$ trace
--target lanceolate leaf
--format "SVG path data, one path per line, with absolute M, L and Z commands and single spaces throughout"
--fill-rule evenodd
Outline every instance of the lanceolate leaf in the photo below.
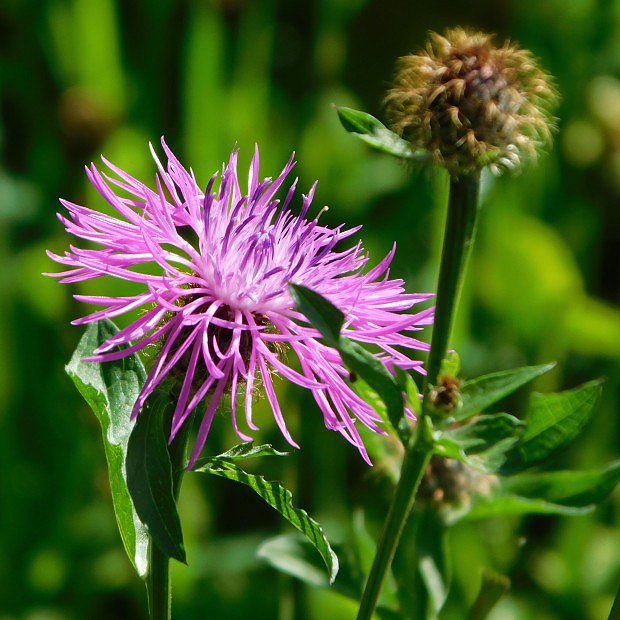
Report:
M 491 496 L 487 498 L 479 498 L 469 507 L 461 509 L 455 509 L 447 511 L 445 520 L 450 525 L 466 520 L 467 521 L 498 517 L 515 516 L 530 514 L 549 515 L 558 515 L 573 516 L 587 513 L 593 510 L 595 506 L 581 507 L 566 506 L 552 503 L 544 500 L 506 494 L 498 496 Z
M 278 451 L 269 444 L 255 445 L 251 442 L 246 442 L 237 445 L 216 457 L 205 457 L 196 461 L 194 468 L 199 468 L 210 462 L 212 458 L 220 458 L 232 460 L 239 460 L 261 456 L 286 456 L 290 453 Z
M 373 389 L 360 377 L 356 376 L 350 383 L 353 390 L 360 398 L 370 405 L 380 414 L 383 419 L 387 419 L 387 409 L 384 402 L 377 392 Z
M 403 393 L 406 395 L 408 404 L 411 408 L 414 414 L 418 417 L 421 415 L 422 404 L 420 398 L 420 391 L 415 381 L 409 372 L 395 365 L 394 369 L 396 380 Z
M 132 427 L 130 420 L 131 410 L 145 380 L 145 372 L 142 364 L 135 354 L 120 360 L 106 363 L 82 362 L 82 358 L 93 355 L 96 348 L 118 331 L 112 321 L 104 320 L 89 325 L 65 370 L 92 409 L 101 425 L 111 491 L 115 514 L 121 536 L 127 555 L 141 577 L 145 577 L 148 572 L 148 533 L 146 527 L 137 516 L 127 487 L 125 472 L 125 459 L 128 441 Z
M 469 510 L 457 510 L 447 513 L 447 522 L 452 523 L 465 519 L 469 520 L 510 515 L 535 514 L 550 514 L 573 515 L 582 514 L 592 510 L 611 493 L 620 480 L 620 460 L 603 469 L 584 471 L 560 471 L 536 474 L 530 473 L 496 480 L 494 489 L 487 495 L 482 494 L 475 497 Z
M 515 391 L 520 387 L 554 367 L 555 363 L 525 367 L 485 375 L 464 383 L 461 389 L 462 404 L 456 412 L 454 416 L 456 420 L 462 420 L 484 411 L 489 406 Z
M 330 584 L 333 582 L 338 572 L 338 559 L 331 547 L 319 524 L 303 510 L 296 508 L 292 505 L 292 493 L 278 482 L 268 481 L 262 476 L 248 473 L 226 458 L 214 457 L 205 461 L 196 471 L 218 476 L 244 484 L 251 489 L 276 510 L 306 537 L 319 552 L 328 570 Z
M 620 479 L 620 461 L 617 461 L 600 470 L 572 471 L 559 471 L 540 473 L 535 474 L 531 473 L 505 478 L 503 482 L 504 491 L 513 494 L 531 498 L 537 498 L 560 505 L 575 507 L 593 507 L 607 497 L 614 489 Z
M 506 452 L 519 441 L 520 436 L 525 426 L 523 422 L 506 413 L 481 415 L 470 422 L 461 426 L 445 431 L 436 442 L 435 447 L 436 453 L 448 458 L 455 458 L 462 461 L 475 468 L 487 473 L 497 472 L 506 460 Z
M 552 394 L 533 394 L 527 421 L 527 427 L 520 441 L 510 453 L 502 472 L 509 473 L 520 471 L 540 463 L 566 447 L 581 433 L 590 418 L 602 392 L 602 380 L 596 380 L 587 383 L 573 390 Z
M 158 394 L 151 398 L 139 416 L 129 439 L 126 462 L 127 472 L 127 482 L 137 513 L 147 526 L 154 543 L 166 555 L 186 564 L 186 558 L 180 521 L 173 489 L 173 472 L 164 429 L 164 419 L 167 409 L 170 405 L 167 396 Z
M 306 583 L 315 587 L 329 587 L 330 583 L 323 566 L 312 546 L 304 537 L 296 534 L 287 534 L 268 539 L 259 546 L 257 553 L 258 557 L 267 561 L 270 565 L 287 574 L 295 577 Z M 356 588 L 351 592 L 346 585 L 344 591 L 338 586 L 343 582 L 340 574 L 334 585 L 335 589 L 353 598 L 359 595 Z
M 370 388 L 376 392 L 385 404 L 388 421 L 399 434 L 404 443 L 408 440 L 408 427 L 403 420 L 404 406 L 402 389 L 381 361 L 362 346 L 340 334 L 345 318 L 342 312 L 329 301 L 317 293 L 301 285 L 291 284 L 290 289 L 298 309 L 321 333 L 328 344 L 338 350 L 346 367 L 352 372 L 351 381 L 355 384 L 356 377 L 360 377 Z M 382 409 L 375 407 L 376 403 L 369 402 L 380 414 Z
M 375 149 L 396 157 L 423 162 L 430 159 L 429 152 L 421 150 L 413 150 L 409 143 L 385 127 L 378 119 L 367 113 L 346 107 L 336 106 L 337 113 L 344 128 L 370 146 Z
M 316 292 L 304 286 L 290 283 L 290 288 L 291 294 L 297 307 L 306 317 L 311 322 L 314 327 L 320 331 L 329 346 L 337 347 L 340 339 L 340 333 L 345 320 L 345 316 L 338 308 Z
M 341 337 L 338 348 L 344 363 L 354 374 L 358 375 L 373 389 L 379 394 L 386 406 L 388 421 L 397 432 L 404 444 L 408 442 L 409 430 L 403 418 L 404 414 L 404 404 L 402 392 L 396 381 L 381 361 L 359 344 Z

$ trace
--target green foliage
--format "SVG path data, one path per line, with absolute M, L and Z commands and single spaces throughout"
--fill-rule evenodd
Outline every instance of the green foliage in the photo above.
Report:
M 575 389 L 555 394 L 533 394 L 526 422 L 504 413 L 482 415 L 474 417 L 464 424 L 450 428 L 438 436 L 435 443 L 435 453 L 443 457 L 456 459 L 486 474 L 501 473 L 502 477 L 479 478 L 477 482 L 470 481 L 470 500 L 444 510 L 446 522 L 452 524 L 463 519 L 476 519 L 507 515 L 535 514 L 580 514 L 590 511 L 612 491 L 620 478 L 617 463 L 603 470 L 580 472 L 548 472 L 506 477 L 544 462 L 573 442 L 580 434 L 589 420 L 602 392 L 601 381 L 597 379 Z M 496 373 L 465 383 L 462 406 L 469 415 L 484 408 L 551 367 L 546 365 Z
M 379 394 L 386 406 L 387 414 L 387 420 L 396 431 L 403 442 L 407 443 L 409 436 L 408 425 L 404 416 L 404 406 L 402 390 L 385 366 L 378 358 L 359 344 L 343 338 L 337 348 L 346 367 L 355 375 L 359 375 L 373 389 Z
M 553 330 L 557 336 L 563 332 L 567 309 L 566 298 L 577 299 L 583 294 L 583 283 L 570 249 L 555 229 L 530 216 L 508 210 L 501 213 L 490 213 L 484 225 L 490 234 L 481 234 L 481 242 L 486 248 L 476 268 L 484 283 L 484 290 L 480 289 L 480 296 L 483 303 L 494 312 L 501 311 L 511 305 L 510 320 L 515 332 L 529 343 L 540 337 L 547 330 Z M 528 294 L 522 294 L 525 286 Z
M 460 357 L 456 351 L 449 351 L 448 353 L 442 362 L 440 371 L 439 376 L 446 375 L 456 377 L 458 376 L 461 369 L 461 362 Z
M 467 424 L 445 431 L 438 439 L 435 444 L 435 452 L 442 456 L 459 460 L 474 468 L 487 473 L 494 473 L 500 470 L 506 459 L 506 452 L 519 441 L 519 437 L 526 425 L 513 416 L 505 413 L 480 415 Z
M 385 405 L 386 420 L 395 430 L 405 445 L 409 438 L 409 427 L 404 414 L 403 389 L 379 359 L 359 344 L 345 337 L 341 333 L 345 318 L 342 312 L 322 296 L 306 287 L 290 283 L 290 289 L 297 307 L 321 333 L 329 345 L 338 350 L 345 366 L 352 372 L 351 381 L 354 385 L 358 376 L 362 378 L 369 388 L 379 396 Z M 371 404 L 377 399 L 363 386 L 358 393 L 367 393 Z M 379 407 L 377 412 L 382 413 L 383 409 Z M 404 389 L 412 390 L 407 384 Z
M 264 454 L 281 455 L 266 445 L 253 449 L 249 446 L 248 448 L 239 447 L 221 455 L 201 460 L 200 465 L 195 471 L 214 475 L 238 482 L 247 486 L 277 511 L 306 537 L 320 554 L 328 570 L 329 582 L 333 583 L 338 573 L 338 559 L 324 533 L 320 525 L 303 510 L 294 507 L 292 503 L 293 498 L 292 493 L 280 483 L 266 480 L 264 476 L 248 473 L 231 461 L 235 460 L 255 456 L 260 452 Z
M 600 398 L 602 391 L 602 380 L 595 380 L 569 391 L 553 394 L 533 394 L 527 421 L 527 428 L 518 443 L 511 452 L 503 469 L 506 474 L 523 470 L 545 461 L 569 445 L 580 435 L 591 416 Z
M 217 456 L 217 458 L 233 460 L 241 460 L 261 456 L 287 456 L 289 453 L 278 451 L 269 444 L 255 445 L 251 442 L 246 442 L 235 446 L 227 451 Z M 210 463 L 212 457 L 204 457 L 198 459 L 195 464 L 195 470 Z
M 127 484 L 125 462 L 132 426 L 130 416 L 132 408 L 146 377 L 143 365 L 135 354 L 118 361 L 103 363 L 83 362 L 82 358 L 93 356 L 96 348 L 119 331 L 111 321 L 103 320 L 88 326 L 65 370 L 95 414 L 101 426 L 111 491 L 117 523 L 125 549 L 129 558 L 140 576 L 145 577 L 148 572 L 148 533 L 144 521 L 140 520 L 134 508 Z
M 377 119 L 367 113 L 342 106 L 335 106 L 338 116 L 345 130 L 354 135 L 371 147 L 379 151 L 399 158 L 421 162 L 429 160 L 429 154 L 425 151 L 412 149 L 409 143 L 387 128 Z
M 486 488 L 475 496 L 471 505 L 458 507 L 446 511 L 447 522 L 452 524 L 463 519 L 469 520 L 512 515 L 541 514 L 577 515 L 590 512 L 613 491 L 620 480 L 620 462 L 616 462 L 603 469 L 582 471 L 557 471 L 541 473 L 529 473 L 490 481 L 491 489 Z
M 510 479 L 490 478 L 491 474 L 516 472 L 541 462 L 569 444 L 578 436 L 591 415 L 600 395 L 600 381 L 591 382 L 575 390 L 549 395 L 534 394 L 526 423 L 511 415 L 504 413 L 476 415 L 556 365 L 546 364 L 493 373 L 465 383 L 460 392 L 460 401 L 450 420 L 466 423 L 435 432 L 433 451 L 444 458 L 456 459 L 484 475 L 480 479 L 470 476 L 461 492 L 470 496 L 461 499 L 459 505 L 443 508 L 441 520 L 433 507 L 426 508 L 415 518 L 425 523 L 410 527 L 409 539 L 401 542 L 400 560 L 394 564 L 401 613 L 404 618 L 436 618 L 448 597 L 449 573 L 446 557 L 445 531 L 433 532 L 433 527 L 442 528 L 462 520 L 514 514 L 580 514 L 589 510 L 608 495 L 617 482 L 617 469 L 600 472 L 554 472 Z M 322 334 L 328 343 L 339 351 L 346 366 L 351 370 L 354 389 L 398 430 L 405 446 L 409 437 L 404 425 L 402 393 L 407 393 L 408 401 L 419 403 L 418 390 L 408 373 L 398 372 L 394 379 L 376 358 L 341 334 L 346 317 L 330 302 L 305 287 L 291 284 L 291 290 L 298 308 Z M 499 587 L 489 589 L 488 598 L 480 597 L 471 612 L 473 617 L 483 617 L 504 591 Z M 286 561 L 278 561 L 291 574 L 295 554 L 287 547 Z M 443 364 L 444 372 L 458 373 L 458 357 Z
M 463 420 L 484 410 L 488 407 L 516 390 L 523 385 L 553 368 L 555 363 L 525 367 L 492 373 L 464 383 L 461 389 L 462 404 L 456 411 L 454 416 L 456 420 Z
M 329 346 L 336 348 L 340 345 L 341 337 L 341 331 L 345 321 L 345 316 L 335 305 L 331 303 L 319 294 L 307 287 L 291 283 L 290 290 L 297 307 L 308 319 L 315 328 L 319 330 Z
M 418 418 L 421 415 L 422 403 L 420 396 L 420 391 L 415 381 L 412 376 L 408 371 L 404 370 L 398 366 L 394 366 L 395 379 L 407 399 L 407 403 Z
M 620 617 L 620 585 L 617 592 L 609 615 L 608 620 L 618 620 Z
M 505 479 L 502 487 L 505 492 L 525 497 L 543 499 L 554 504 L 570 507 L 592 509 L 613 491 L 616 485 L 620 480 L 620 461 L 616 461 L 603 469 L 587 471 L 555 471 L 533 474 L 523 474 Z
M 320 180 L 311 216 L 324 204 L 331 208 L 323 217 L 328 224 L 365 225 L 360 233 L 373 265 L 397 241 L 391 275 L 404 278 L 409 292 L 433 292 L 446 179 L 432 170 L 418 175 L 392 157 L 376 157 L 363 142 L 344 132 L 330 102 L 379 113 L 396 55 L 417 49 L 431 27 L 440 31 L 466 19 L 529 46 L 555 75 L 562 96 L 561 129 L 552 150 L 519 177 L 493 179 L 486 190 L 477 243 L 452 342 L 462 355 L 464 377 L 548 359 L 559 359 L 558 369 L 538 379 L 537 390 L 554 391 L 605 374 L 609 383 L 583 438 L 561 457 L 562 468 L 596 468 L 620 452 L 618 417 L 620 334 L 615 222 L 619 180 L 616 143 L 617 53 L 620 19 L 617 3 L 563 2 L 494 3 L 476 0 L 453 11 L 434 3 L 398 3 L 353 0 L 324 3 L 154 2 L 135 5 L 117 0 L 43 3 L 9 1 L 3 5 L 3 69 L 0 182 L 0 247 L 3 320 L 0 324 L 0 462 L 4 477 L 0 532 L 0 592 L 3 614 L 14 617 L 82 618 L 114 614 L 119 607 L 138 617 L 144 590 L 121 552 L 112 511 L 98 425 L 62 371 L 82 332 L 68 322 L 89 310 L 74 303 L 67 289 L 39 275 L 54 268 L 42 250 L 64 251 L 69 239 L 53 215 L 57 195 L 96 208 L 105 206 L 83 179 L 82 166 L 104 154 L 154 189 L 154 166 L 144 145 L 164 134 L 202 186 L 238 143 L 242 170 L 258 140 L 263 175 L 276 175 L 294 148 L 298 153 L 299 190 L 306 191 L 315 178 Z M 535 522 L 514 518 L 460 526 L 452 531 L 455 580 L 444 617 L 461 618 L 478 591 L 480 565 L 519 574 L 496 615 L 559 620 L 593 620 L 607 616 L 616 588 L 620 540 L 612 517 L 619 512 L 616 492 L 604 509 L 572 520 L 546 519 L 543 535 Z M 174 618 L 208 617 L 234 619 L 283 617 L 272 571 L 256 563 L 254 548 L 267 535 L 264 521 L 237 532 L 244 506 L 189 475 L 182 493 L 185 538 L 192 555 L 192 568 L 177 567 Z M 301 426 L 302 451 L 284 464 L 287 481 L 299 477 L 304 504 L 325 519 L 334 535 L 346 530 L 352 508 L 364 503 L 369 531 L 378 531 L 389 486 L 383 472 L 398 465 L 391 451 L 369 471 L 337 434 L 325 431 L 313 402 L 301 391 L 280 382 L 282 409 Z M 354 617 L 355 605 L 328 590 L 291 593 L 296 615 L 313 620 Z M 105 279 L 71 285 L 80 294 L 135 294 L 133 288 Z M 209 441 L 214 454 L 237 442 L 224 415 L 216 417 Z M 258 443 L 274 441 L 275 429 L 263 400 L 257 399 Z M 516 549 L 507 527 L 532 531 L 526 552 Z M 522 394 L 516 395 L 498 410 L 518 413 Z
M 126 461 L 128 488 L 138 515 L 147 526 L 153 541 L 164 554 L 183 563 L 187 563 L 180 518 L 178 514 L 173 481 L 173 471 L 165 429 L 165 425 L 171 405 L 168 395 L 155 393 L 149 399 L 146 406 L 138 417 L 129 439 Z
M 331 586 L 329 577 L 325 573 L 324 566 L 320 564 L 314 548 L 308 539 L 300 535 L 292 534 L 287 534 L 271 538 L 262 543 L 257 552 L 258 557 L 265 560 L 273 567 L 306 583 L 315 587 L 327 587 Z M 341 554 L 339 554 L 339 567 L 338 576 L 333 585 L 336 590 L 354 599 L 359 596 L 358 583 L 351 587 L 344 577 L 344 568 Z

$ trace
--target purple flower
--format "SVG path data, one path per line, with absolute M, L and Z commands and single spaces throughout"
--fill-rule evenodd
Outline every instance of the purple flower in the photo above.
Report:
M 218 190 L 214 190 L 217 172 L 202 192 L 192 172 L 185 169 L 162 140 L 168 163 L 165 169 L 153 151 L 159 172 L 156 192 L 103 158 L 115 177 L 101 172 L 93 165 L 86 170 L 89 180 L 101 195 L 119 214 L 114 217 L 61 199 L 70 216 L 58 215 L 69 233 L 96 245 L 97 249 L 71 247 L 62 257 L 49 252 L 49 256 L 70 269 L 53 275 L 66 284 L 109 275 L 141 285 L 142 293 L 128 297 L 74 296 L 79 301 L 105 307 L 72 323 L 83 324 L 141 309 L 141 315 L 98 348 L 88 361 L 113 361 L 158 343 L 159 349 L 133 411 L 135 418 L 152 391 L 168 376 L 176 376 L 180 387 L 172 421 L 171 440 L 201 401 L 208 399 L 189 465 L 193 465 L 204 445 L 217 408 L 225 394 L 230 397 L 232 423 L 241 440 L 251 440 L 239 429 L 238 401 L 242 399 L 247 427 L 257 430 L 252 420 L 252 400 L 256 386 L 261 382 L 280 430 L 290 444 L 297 446 L 287 429 L 271 378 L 277 373 L 312 392 L 324 416 L 326 426 L 341 433 L 370 462 L 355 421 L 383 434 L 380 416 L 348 386 L 348 374 L 337 351 L 321 342 L 319 333 L 295 310 L 287 285 L 291 281 L 315 289 L 346 313 L 345 334 L 354 340 L 379 346 L 384 363 L 421 371 L 421 362 L 409 359 L 400 349 L 428 350 L 428 345 L 400 332 L 418 330 L 432 322 L 432 308 L 412 315 L 400 313 L 430 296 L 404 293 L 402 280 L 389 279 L 388 269 L 394 250 L 366 274 L 361 272 L 368 259 L 360 244 L 338 252 L 335 245 L 360 229 L 329 228 L 306 218 L 317 184 L 303 198 L 299 216 L 290 209 L 297 181 L 293 182 L 282 204 L 275 196 L 294 166 L 292 157 L 276 180 L 260 180 L 258 148 L 250 165 L 247 194 L 241 191 L 237 170 L 237 151 L 233 151 L 222 173 Z M 298 357 L 298 371 L 284 360 L 284 353 Z

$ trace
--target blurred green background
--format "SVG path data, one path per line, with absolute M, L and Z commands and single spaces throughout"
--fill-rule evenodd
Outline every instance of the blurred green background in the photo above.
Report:
M 326 222 L 365 225 L 362 238 L 376 261 L 398 242 L 392 275 L 405 278 L 412 291 L 433 291 L 447 180 L 440 171 L 411 174 L 394 160 L 373 153 L 341 129 L 331 103 L 358 107 L 381 117 L 381 101 L 397 57 L 420 47 L 428 30 L 468 24 L 509 37 L 532 49 L 557 79 L 562 98 L 558 138 L 551 154 L 519 177 L 495 179 L 489 186 L 456 336 L 465 375 L 558 359 L 558 368 L 538 382 L 536 389 L 557 390 L 603 374 L 608 377 L 603 403 L 581 442 L 562 457 L 562 467 L 593 467 L 605 464 L 619 453 L 620 265 L 620 2 L 616 0 L 542 0 L 421 3 L 402 0 L 222 0 L 216 1 L 0 0 L 0 261 L 0 354 L 0 619 L 44 620 L 145 618 L 143 584 L 133 575 L 115 528 L 99 427 L 62 370 L 82 332 L 68 322 L 86 311 L 71 299 L 73 291 L 39 275 L 54 268 L 44 249 L 63 250 L 70 241 L 55 216 L 59 197 L 100 205 L 86 183 L 82 166 L 102 154 L 148 183 L 155 178 L 147 144 L 163 135 L 205 184 L 236 142 L 246 166 L 255 142 L 260 144 L 264 176 L 277 174 L 294 148 L 303 191 L 319 178 L 315 209 L 329 205 Z M 512 576 L 512 591 L 493 613 L 492 619 L 599 619 L 607 616 L 620 576 L 619 493 L 587 517 L 507 519 L 459 526 L 452 531 L 455 588 L 444 617 L 459 619 L 458 604 L 475 598 L 482 565 Z M 255 558 L 261 540 L 288 529 L 249 492 L 223 481 L 188 476 L 181 498 L 190 567 L 174 566 L 174 617 L 230 619 L 351 618 L 355 605 L 336 595 L 296 585 Z M 282 464 L 260 464 L 298 490 L 297 501 L 320 518 L 335 541 L 350 536 L 350 513 L 369 502 L 368 489 L 381 487 L 381 473 L 368 470 L 351 445 L 324 429 L 318 409 L 304 391 L 279 383 L 285 411 L 303 450 Z M 285 447 L 263 402 L 256 418 L 264 429 L 259 438 Z M 214 453 L 236 441 L 223 418 L 209 439 L 208 450 Z M 382 509 L 374 508 L 365 525 L 375 533 Z

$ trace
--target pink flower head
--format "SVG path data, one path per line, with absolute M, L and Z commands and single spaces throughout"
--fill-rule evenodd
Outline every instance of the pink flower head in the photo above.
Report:
M 162 139 L 168 164 L 165 168 L 153 151 L 158 171 L 155 191 L 104 159 L 112 177 L 92 166 L 86 170 L 90 182 L 117 213 L 114 217 L 61 199 L 70 216 L 58 215 L 69 233 L 96 245 L 97 249 L 72 247 L 62 256 L 49 253 L 51 258 L 69 269 L 53 275 L 65 284 L 109 275 L 142 285 L 142 293 L 127 297 L 75 296 L 79 301 L 104 307 L 72 323 L 83 324 L 141 309 L 143 314 L 100 346 L 87 361 L 100 362 L 117 360 L 159 342 L 160 346 L 133 411 L 134 418 L 158 384 L 174 371 L 180 382 L 170 440 L 202 401 L 208 399 L 190 461 L 192 467 L 203 448 L 216 411 L 225 393 L 230 396 L 232 424 L 242 441 L 251 439 L 238 428 L 238 401 L 242 399 L 247 427 L 257 430 L 252 420 L 252 399 L 257 383 L 262 383 L 279 429 L 290 444 L 297 446 L 286 427 L 272 379 L 276 373 L 312 392 L 328 428 L 339 431 L 370 462 L 355 421 L 383 434 L 380 415 L 357 396 L 347 382 L 349 375 L 337 351 L 322 343 L 319 332 L 294 307 L 287 283 L 305 284 L 327 298 L 346 314 L 345 333 L 351 339 L 379 346 L 384 363 L 421 371 L 421 362 L 411 360 L 400 349 L 427 350 L 429 346 L 401 332 L 418 330 L 432 322 L 432 308 L 413 314 L 401 313 L 430 296 L 404 293 L 402 280 L 389 279 L 388 269 L 394 249 L 377 265 L 365 273 L 361 271 L 369 259 L 360 244 L 338 252 L 335 245 L 360 229 L 330 228 L 307 216 L 317 184 L 303 197 L 299 215 L 290 209 L 297 182 L 293 182 L 283 202 L 275 197 L 295 164 L 292 157 L 277 178 L 260 180 L 258 148 L 250 166 L 247 193 L 239 185 L 236 149 L 222 171 L 219 188 L 215 189 L 217 172 L 202 191 L 191 169 L 186 171 Z M 298 370 L 293 369 L 282 356 L 285 350 L 299 358 Z

